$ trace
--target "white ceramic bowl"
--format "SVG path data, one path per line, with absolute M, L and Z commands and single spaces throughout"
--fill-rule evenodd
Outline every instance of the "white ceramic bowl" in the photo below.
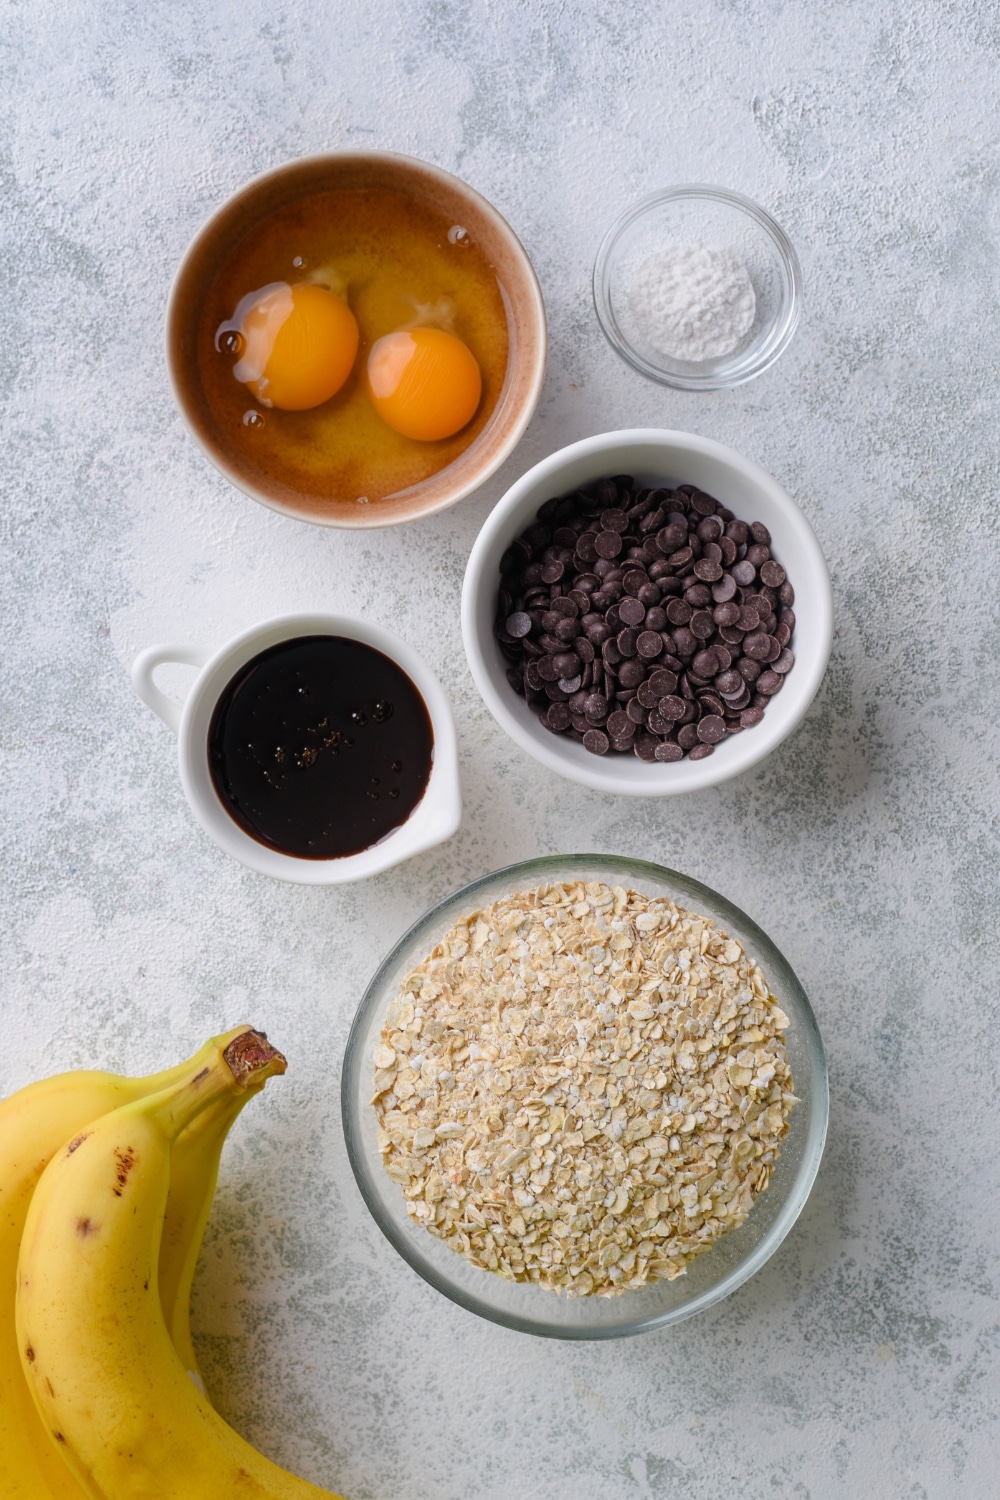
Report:
M 470 670 L 484 700 L 498 722 L 521 747 L 553 771 L 595 790 L 634 796 L 666 796 L 695 791 L 722 782 L 754 766 L 787 737 L 803 718 L 823 678 L 832 642 L 832 593 L 827 566 L 812 528 L 789 494 L 763 468 L 725 445 L 697 435 L 660 429 L 635 429 L 597 435 L 572 444 L 538 463 L 509 489 L 490 514 L 474 544 L 466 570 L 462 602 L 462 629 Z M 773 698 L 760 725 L 726 739 L 709 758 L 662 764 L 642 762 L 632 755 L 593 755 L 580 744 L 546 730 L 506 680 L 507 664 L 493 635 L 502 555 L 515 537 L 534 520 L 544 501 L 607 476 L 628 473 L 643 485 L 693 484 L 711 494 L 743 521 L 762 521 L 771 532 L 774 556 L 782 563 L 795 590 L 796 627 L 791 645 L 797 659 L 782 691 Z
M 132 666 L 132 680 L 138 695 L 177 735 L 181 781 L 192 810 L 207 833 L 219 846 L 252 870 L 291 882 L 315 885 L 342 884 L 374 875 L 448 839 L 457 831 L 461 815 L 456 739 L 449 703 L 436 677 L 408 643 L 378 625 L 348 617 L 316 613 L 285 616 L 267 620 L 233 639 L 214 653 L 193 645 L 153 646 L 140 654 Z M 433 732 L 433 762 L 426 791 L 408 819 L 378 843 L 356 854 L 330 859 L 302 859 L 276 850 L 254 840 L 228 814 L 215 791 L 209 767 L 208 736 L 215 705 L 236 673 L 256 655 L 283 641 L 310 635 L 330 635 L 355 639 L 383 653 L 401 667 L 415 684 L 427 708 Z M 154 682 L 155 669 L 170 662 L 201 668 L 183 704 L 165 694 Z

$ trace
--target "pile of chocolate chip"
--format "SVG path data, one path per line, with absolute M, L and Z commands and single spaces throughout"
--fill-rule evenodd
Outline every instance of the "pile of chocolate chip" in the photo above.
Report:
M 646 762 L 705 758 L 728 736 L 756 726 L 795 662 L 789 644 L 795 624 L 793 587 L 770 551 L 771 536 L 764 524 L 739 520 L 713 497 L 692 486 L 636 489 L 631 476 L 615 476 L 543 504 L 534 523 L 503 554 L 495 635 L 510 665 L 506 676 L 514 690 L 525 697 L 545 728 L 581 742 L 591 753 L 630 752 Z

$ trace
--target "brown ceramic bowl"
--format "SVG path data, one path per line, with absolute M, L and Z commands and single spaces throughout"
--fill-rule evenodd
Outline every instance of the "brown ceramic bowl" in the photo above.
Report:
M 176 275 L 167 313 L 167 363 L 175 395 L 193 436 L 213 463 L 242 491 L 271 508 L 315 524 L 362 529 L 404 523 L 447 508 L 480 486 L 513 451 L 534 411 L 541 391 L 546 352 L 546 319 L 540 288 L 529 258 L 510 226 L 481 195 L 452 175 L 428 163 L 394 153 L 373 150 L 338 152 L 299 159 L 254 179 L 215 213 L 192 243 Z M 252 449 L 223 427 L 211 407 L 199 372 L 198 347 L 204 336 L 204 309 L 207 292 L 232 248 L 258 225 L 300 199 L 336 190 L 382 188 L 402 193 L 465 227 L 496 272 L 506 313 L 509 350 L 505 376 L 494 408 L 468 448 L 430 477 L 368 505 L 356 503 L 356 497 L 291 486 L 254 461 Z

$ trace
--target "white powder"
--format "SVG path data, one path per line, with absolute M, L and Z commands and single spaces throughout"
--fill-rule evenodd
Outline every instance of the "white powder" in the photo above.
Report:
M 753 325 L 756 302 L 753 287 L 745 266 L 729 248 L 704 245 L 674 243 L 665 245 L 641 264 L 628 299 L 637 324 L 660 352 L 678 361 L 701 362 L 731 353 Z

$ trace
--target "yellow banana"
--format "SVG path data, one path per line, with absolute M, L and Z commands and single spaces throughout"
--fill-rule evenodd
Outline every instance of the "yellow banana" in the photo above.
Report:
M 55 1157 L 38 1184 L 28 1215 L 18 1272 L 17 1335 L 23 1367 L 43 1420 L 86 1491 L 95 1500 L 329 1500 L 331 1495 L 269 1462 L 227 1426 L 188 1377 L 172 1345 L 155 1287 L 174 1140 L 214 1102 L 259 1089 L 270 1075 L 284 1070 L 284 1059 L 258 1033 L 246 1033 L 224 1048 L 218 1043 L 210 1065 L 157 1095 L 127 1105 L 93 1124 L 79 1144 Z
M 226 1138 L 239 1112 L 257 1090 L 247 1090 L 206 1107 L 180 1135 L 171 1152 L 169 1189 L 159 1258 L 158 1279 L 160 1301 L 166 1326 L 178 1357 L 199 1390 L 204 1394 L 205 1388 L 193 1347 L 190 1325 L 191 1290 L 196 1267 L 216 1188 L 220 1158 Z
M 146 1077 L 128 1078 L 94 1070 L 68 1072 L 28 1086 L 0 1103 L 0 1494 L 7 1500 L 83 1500 L 84 1493 L 41 1421 L 24 1378 L 15 1335 L 13 1309 L 18 1253 L 31 1196 L 49 1159 L 94 1120 L 130 1102 L 165 1089 L 191 1075 L 191 1061 Z M 166 1316 L 183 1362 L 198 1380 L 188 1324 L 191 1278 L 214 1189 L 222 1143 L 232 1117 L 207 1114 L 179 1138 L 172 1163 L 177 1178 L 171 1184 L 160 1276 Z M 225 1044 L 248 1028 L 240 1026 L 222 1039 Z M 211 1049 L 202 1048 L 196 1058 L 211 1056 Z

